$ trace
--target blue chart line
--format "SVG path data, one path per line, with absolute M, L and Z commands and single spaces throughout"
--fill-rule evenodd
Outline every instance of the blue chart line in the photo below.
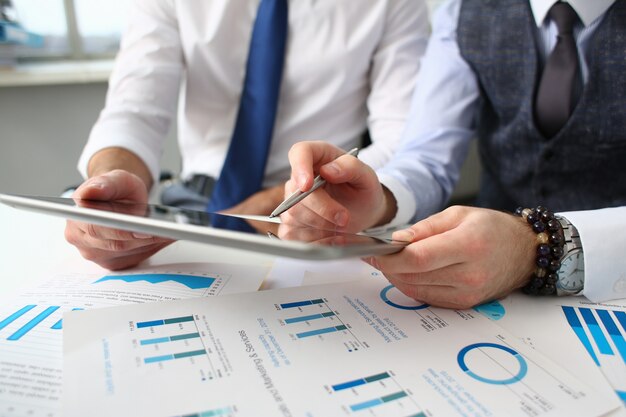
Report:
M 52 327 L 51 325 L 51 329 L 56 330 L 61 330 L 62 328 L 62 319 L 59 319 Z M 85 310 L 82 308 L 73 308 L 72 311 L 83 310 Z
M 169 281 L 177 282 L 191 289 L 209 289 L 216 279 L 217 278 L 190 275 L 170 274 L 132 274 L 128 275 L 111 275 L 105 276 L 94 282 L 93 284 L 109 281 L 124 281 L 130 283 L 142 281 L 148 282 L 152 284 L 157 284 Z
M 140 341 L 140 345 L 149 345 L 154 344 L 165 343 L 175 341 L 199 338 L 201 334 L 197 333 L 182 334 L 184 335 L 169 336 L 150 339 L 142 340 Z
M 295 302 L 280 304 L 280 307 L 283 309 L 294 308 L 311 305 L 324 303 L 324 299 L 317 299 L 313 300 L 310 300 Z
M 331 333 L 344 330 L 347 330 L 347 328 L 344 324 L 339 326 L 335 326 L 321 329 L 318 329 L 310 331 L 298 333 L 295 335 L 299 338 L 303 338 L 324 334 Z
M 508 385 L 519 381 L 525 377 L 528 370 L 528 366 L 526 360 L 517 352 L 509 347 L 493 343 L 477 343 L 465 347 L 460 351 L 457 357 L 457 361 L 460 368 L 471 377 L 479 381 L 490 384 L 499 385 Z M 468 353 L 475 349 L 481 349 L 482 352 L 486 354 L 482 348 L 495 348 L 506 352 L 512 355 L 517 361 L 519 365 L 519 369 L 518 373 L 510 378 L 502 379 L 498 380 L 484 377 L 471 370 L 466 364 L 465 357 Z
M 29 322 L 6 339 L 12 341 L 17 341 L 35 327 L 47 318 L 53 313 L 61 307 L 58 306 L 52 306 L 47 308 L 42 312 L 32 319 Z
M 225 407 L 218 409 L 210 410 L 198 413 L 182 416 L 183 417 L 215 417 L 227 415 L 236 411 L 231 407 Z
M 148 364 L 166 361 L 177 359 L 186 358 L 195 356 L 206 355 L 206 349 L 202 349 L 200 350 L 171 354 L 164 355 L 153 357 L 144 358 L 144 364 Z
M 332 312 L 327 312 L 319 314 L 314 314 L 306 316 L 297 317 L 285 319 L 285 324 L 290 324 L 299 322 L 303 322 L 318 319 L 325 318 L 335 316 L 335 313 L 331 311 Z
M 0 330 L 1 330 L 19 318 L 23 315 L 31 310 L 37 306 L 35 305 L 27 305 L 16 312 L 12 314 L 5 319 L 0 322 Z
M 391 394 L 378 398 L 370 400 L 350 406 L 351 411 L 359 411 L 367 409 L 374 407 L 397 400 L 402 398 L 407 397 L 407 393 L 405 391 L 401 391 L 396 393 Z
M 332 385 L 332 389 L 335 391 L 340 391 L 353 388 L 370 383 L 383 380 L 391 377 L 388 371 L 380 374 L 374 375 L 369 377 L 361 378 L 343 383 Z
M 600 363 L 594 351 L 590 341 L 587 336 L 579 319 L 573 307 L 566 306 L 562 306 L 562 309 L 570 326 L 598 367 Z
M 193 316 L 186 316 L 182 317 L 167 319 L 156 320 L 144 322 L 137 322 L 136 325 L 137 328 L 141 328 L 152 327 L 171 324 L 179 323 L 188 322 L 194 321 Z

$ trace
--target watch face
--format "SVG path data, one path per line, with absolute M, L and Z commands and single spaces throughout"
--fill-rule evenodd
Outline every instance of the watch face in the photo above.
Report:
M 560 268 L 558 271 L 558 279 L 557 286 L 564 291 L 575 292 L 582 290 L 584 285 L 584 267 L 583 254 L 581 250 L 575 250 L 570 252 L 562 259 Z

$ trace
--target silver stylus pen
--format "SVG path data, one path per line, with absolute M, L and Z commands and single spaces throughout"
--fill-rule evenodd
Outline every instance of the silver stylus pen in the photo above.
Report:
M 314 178 L 313 185 L 309 191 L 303 192 L 299 190 L 296 191 L 288 197 L 270 214 L 270 218 L 276 217 L 283 213 L 302 200 L 310 194 L 326 183 L 326 181 L 319 175 Z M 359 151 L 359 148 L 354 148 L 345 154 L 351 155 L 356 157 Z

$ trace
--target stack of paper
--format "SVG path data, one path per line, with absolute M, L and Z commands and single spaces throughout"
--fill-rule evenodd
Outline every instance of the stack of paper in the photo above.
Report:
M 589 385 L 473 310 L 463 311 L 434 308 L 411 301 L 384 280 L 373 277 L 359 282 L 303 287 L 199 299 L 125 306 L 117 308 L 66 313 L 64 343 L 64 416 L 351 416 L 600 416 L 619 408 L 620 402 L 612 391 Z

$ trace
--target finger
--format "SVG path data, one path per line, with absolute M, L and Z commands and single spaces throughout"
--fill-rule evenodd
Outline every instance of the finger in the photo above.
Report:
M 469 208 L 460 206 L 453 206 L 439 213 L 433 215 L 423 220 L 416 223 L 407 229 L 397 231 L 392 234 L 392 239 L 396 240 L 413 242 L 453 229 L 459 225 L 461 221 L 469 212 Z
M 103 239 L 94 239 L 86 235 L 83 240 L 83 245 L 97 249 L 108 251 L 112 253 L 129 254 L 137 250 L 157 244 L 171 242 L 174 240 L 157 237 L 155 237 L 140 239 L 125 240 Z
M 434 306 L 439 307 L 458 309 L 463 309 L 470 308 L 475 305 L 479 304 L 482 300 L 478 295 L 465 293 L 454 287 L 423 285 L 411 285 L 400 282 L 388 277 L 389 281 L 401 292 L 414 300 Z
M 296 144 L 289 150 L 289 160 L 292 171 L 291 177 L 300 191 L 306 191 L 310 189 L 313 184 L 314 174 L 314 169 L 321 164 L 331 161 L 344 154 L 345 151 L 333 145 L 319 141 L 304 141 Z
M 286 224 L 297 226 L 313 227 L 321 229 L 334 230 L 339 227 L 334 222 L 327 220 L 315 211 L 310 209 L 303 201 L 302 203 L 297 204 L 281 215 L 281 221 Z M 316 195 L 312 195 L 307 198 L 315 199 Z
M 466 256 L 463 250 L 464 242 L 460 239 L 454 238 L 453 233 L 445 233 L 437 235 L 412 243 L 399 252 L 388 255 L 376 257 L 374 261 L 382 272 L 391 274 L 404 273 L 418 273 L 431 271 L 457 264 L 466 261 Z
M 377 177 L 373 170 L 367 165 L 354 156 L 345 154 L 330 162 L 320 167 L 320 174 L 328 183 L 335 184 L 347 184 L 356 189 L 369 189 L 379 185 Z
M 141 233 L 128 231 L 101 226 L 90 223 L 71 221 L 79 230 L 87 236 L 95 240 L 107 240 L 128 241 L 140 239 L 153 239 L 153 236 Z
M 92 261 L 107 269 L 112 270 L 117 270 L 126 269 L 137 265 L 150 257 L 168 245 L 169 244 L 159 244 L 154 246 L 145 248 L 145 250 L 137 253 L 129 254 L 123 256 Z
M 115 170 L 105 174 L 94 177 L 87 180 L 74 192 L 73 197 L 83 199 L 105 201 L 125 200 L 138 201 L 147 201 L 147 193 L 146 186 L 140 178 L 129 172 L 121 170 Z

